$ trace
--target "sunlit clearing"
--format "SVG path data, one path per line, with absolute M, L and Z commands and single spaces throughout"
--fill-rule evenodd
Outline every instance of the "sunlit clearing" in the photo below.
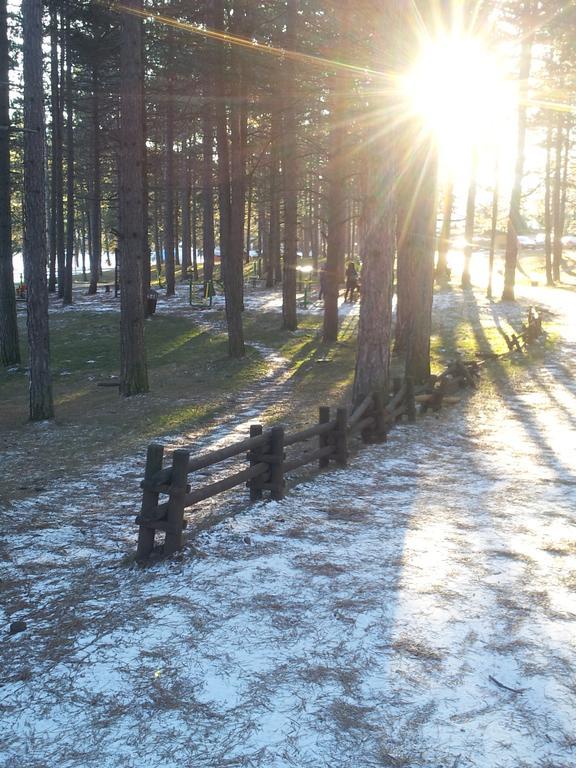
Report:
M 419 59 L 406 79 L 405 88 L 410 104 L 410 108 L 423 117 L 428 128 L 436 135 L 441 155 L 445 163 L 456 168 L 464 161 L 470 158 L 472 147 L 493 153 L 497 152 L 507 140 L 505 136 L 514 107 L 515 96 L 506 80 L 497 58 L 485 47 L 480 39 L 465 37 L 447 37 L 425 44 Z

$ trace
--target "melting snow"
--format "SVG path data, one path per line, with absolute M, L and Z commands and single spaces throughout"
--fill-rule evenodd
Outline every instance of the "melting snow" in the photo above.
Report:
M 292 490 L 284 502 L 261 502 L 189 540 L 183 557 L 141 568 L 124 557 L 134 550 L 136 529 L 132 522 L 140 470 L 132 459 L 103 467 L 97 476 L 56 488 L 5 510 L 11 518 L 44 519 L 44 526 L 4 537 L 3 621 L 26 620 L 27 631 L 4 638 L 0 701 L 4 726 L 0 740 L 0 760 L 7 768 L 61 765 L 67 768 L 294 767 L 511 768 L 576 765 L 574 699 L 576 692 L 576 525 L 574 330 L 567 326 L 565 347 L 547 351 L 544 366 L 511 385 L 493 391 L 487 384 L 467 402 L 394 431 L 386 444 L 364 449 L 345 471 L 332 471 Z M 235 507 L 243 493 L 203 504 Z M 209 442 L 225 439 L 219 429 Z

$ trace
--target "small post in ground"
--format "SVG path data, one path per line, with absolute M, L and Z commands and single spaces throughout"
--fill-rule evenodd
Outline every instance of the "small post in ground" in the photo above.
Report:
M 151 483 L 154 475 L 162 470 L 164 446 L 155 443 L 148 445 L 144 478 L 145 482 Z M 155 529 L 141 526 L 139 528 L 137 551 L 136 555 L 138 559 L 143 559 L 148 557 L 153 550 L 155 534 Z M 140 516 L 144 519 L 148 517 L 153 518 L 153 512 L 158 506 L 159 493 L 154 492 L 150 490 L 145 486 L 143 493 L 142 504 Z
M 190 451 L 179 449 L 174 451 L 167 515 L 167 524 L 164 553 L 170 555 L 182 548 L 182 535 L 184 524 L 184 499 L 187 489 L 187 480 Z
M 284 427 L 273 427 L 271 431 L 270 448 L 270 478 L 269 483 L 271 491 L 271 498 L 275 500 L 283 500 L 285 490 L 284 471 Z
M 263 477 L 252 478 L 248 483 L 250 494 L 250 500 L 254 501 L 262 499 L 263 495 L 262 487 Z M 263 452 L 263 448 L 252 448 L 248 455 L 249 462 L 251 467 L 259 463 L 260 463 Z M 263 427 L 259 424 L 250 425 L 250 436 L 251 438 L 263 435 Z
M 336 440 L 335 444 L 336 448 L 335 454 L 336 462 L 339 466 L 343 467 L 347 466 L 348 458 L 347 429 L 348 429 L 348 412 L 347 408 L 338 408 L 336 416 Z
M 330 407 L 324 406 L 320 406 L 319 411 L 319 425 L 329 423 L 330 419 Z M 323 449 L 329 445 L 329 434 L 320 434 L 318 444 L 319 449 Z M 319 470 L 329 466 L 330 456 L 324 456 L 319 459 Z

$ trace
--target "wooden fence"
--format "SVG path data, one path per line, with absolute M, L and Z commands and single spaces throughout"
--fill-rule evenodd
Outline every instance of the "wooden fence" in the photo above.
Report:
M 153 550 L 156 530 L 165 533 L 164 554 L 172 554 L 182 547 L 183 531 L 186 527 L 185 510 L 202 501 L 244 484 L 248 487 L 251 501 L 261 499 L 265 491 L 278 500 L 284 497 L 286 476 L 304 466 L 316 463 L 320 469 L 329 467 L 331 460 L 341 467 L 347 466 L 350 439 L 360 435 L 365 442 L 382 442 L 395 422 L 405 415 L 410 423 L 415 421 L 417 402 L 424 413 L 428 408 L 439 410 L 445 402 L 458 402 L 460 398 L 452 396 L 456 391 L 465 387 L 475 388 L 480 374 L 480 365 L 486 359 L 520 351 L 545 334 L 540 314 L 531 307 L 527 321 L 518 334 L 506 339 L 510 351 L 500 354 L 478 354 L 479 360 L 465 362 L 459 356 L 438 376 L 431 376 L 427 384 L 416 391 L 411 379 L 396 380 L 387 404 L 379 392 L 368 396 L 350 414 L 347 408 L 320 407 L 318 424 L 291 434 L 280 425 L 264 431 L 260 424 L 251 425 L 249 438 L 225 447 L 192 457 L 189 449 L 174 450 L 171 466 L 163 468 L 164 447 L 153 443 L 148 448 L 143 488 L 142 509 L 135 522 L 139 525 L 137 558 L 147 558 Z M 189 485 L 189 475 L 231 459 L 244 460 L 244 467 L 220 480 L 203 485 Z M 311 440 L 316 442 L 315 447 L 310 447 Z M 168 498 L 160 502 L 161 496 Z
M 277 426 L 265 431 L 260 424 L 251 425 L 248 439 L 193 457 L 188 449 L 177 449 L 172 453 L 172 466 L 163 468 L 164 446 L 154 443 L 148 446 L 144 480 L 140 483 L 143 490 L 142 507 L 136 522 L 139 526 L 137 553 L 139 559 L 147 558 L 153 550 L 156 531 L 165 532 L 164 554 L 170 555 L 182 547 L 185 524 L 184 511 L 202 501 L 244 484 L 248 487 L 251 500 L 262 499 L 264 492 L 269 492 L 272 499 L 281 500 L 285 495 L 285 476 L 304 466 L 317 463 L 320 470 L 329 467 L 331 460 L 339 467 L 347 466 L 350 438 L 361 435 L 365 442 L 383 442 L 393 424 L 405 414 L 409 421 L 415 421 L 416 411 L 413 381 L 408 379 L 402 382 L 396 379 L 393 394 L 387 404 L 379 393 L 367 396 L 351 414 L 347 408 L 320 407 L 318 423 L 298 432 L 286 433 L 284 427 Z M 189 476 L 227 460 L 243 458 L 248 465 L 220 480 L 203 485 L 189 485 Z M 316 447 L 310 447 L 310 441 L 316 441 Z M 167 497 L 166 501 L 160 501 L 161 496 Z

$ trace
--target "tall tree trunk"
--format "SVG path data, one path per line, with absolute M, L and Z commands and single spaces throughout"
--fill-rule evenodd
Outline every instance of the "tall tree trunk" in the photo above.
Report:
M 55 264 L 55 271 L 57 271 L 57 293 L 59 298 L 63 298 L 64 290 L 65 253 L 64 232 L 63 155 L 63 84 L 61 76 L 61 61 L 64 52 L 60 40 L 57 4 L 52 2 L 50 8 L 50 30 L 51 66 L 50 70 L 52 135 L 51 180 L 50 257 Z
M 562 232 L 565 232 L 566 214 L 566 208 L 568 189 L 568 176 L 570 159 L 571 141 L 571 130 L 570 115 L 565 115 L 565 131 L 564 154 L 562 177 L 561 191 L 560 220 Z
M 418 381 L 424 381 L 430 374 L 430 338 L 434 275 L 437 158 L 432 138 L 425 139 L 426 132 L 414 117 L 403 131 L 403 145 L 411 148 L 409 152 L 404 152 L 403 173 L 399 187 L 398 242 L 397 311 L 396 350 L 406 352 L 406 374 Z
M 345 190 L 346 180 L 346 169 L 344 160 L 345 150 L 345 112 L 346 106 L 344 94 L 346 79 L 340 72 L 335 72 L 330 79 L 329 99 L 330 121 L 329 150 L 326 178 L 328 186 L 328 225 L 327 254 L 325 270 L 324 313 L 323 322 L 323 341 L 327 343 L 336 342 L 338 335 L 338 300 L 340 276 L 344 259 L 346 224 Z M 338 48 L 343 49 L 341 41 Z
M 474 246 L 476 199 L 478 160 L 478 152 L 475 146 L 472 150 L 472 164 L 467 199 L 465 231 L 464 265 L 461 280 L 461 286 L 466 289 L 471 287 L 470 265 Z
M 318 185 L 318 180 L 315 174 L 312 180 L 311 199 L 311 240 L 312 262 L 315 272 L 317 275 L 319 266 L 320 246 L 319 239 L 320 235 L 319 230 L 319 221 L 318 198 L 319 194 Z
M 453 179 L 449 178 L 444 194 L 444 198 L 442 228 L 438 245 L 438 257 L 436 267 L 436 280 L 440 283 L 447 282 L 450 276 L 447 257 L 450 247 L 453 207 L 454 209 L 454 186 Z
M 272 102 L 270 121 L 270 139 L 271 143 L 270 156 L 270 170 L 269 174 L 270 194 L 269 235 L 268 242 L 268 258 L 266 280 L 266 287 L 271 288 L 282 281 L 280 213 L 280 161 L 281 139 L 281 115 L 278 97 L 275 93 L 271 98 Z
M 85 204 L 81 208 L 81 239 L 80 243 L 81 247 L 81 253 L 82 275 L 83 281 L 86 281 L 87 277 L 86 267 L 87 233 L 87 219 L 88 219 Z
M 396 190 L 398 146 L 396 132 L 380 131 L 372 135 L 374 120 L 369 118 L 382 114 L 383 96 L 378 82 L 374 82 L 368 103 L 368 119 L 365 124 L 366 135 L 362 144 L 362 195 L 360 225 L 361 284 L 362 284 L 356 361 L 352 400 L 356 405 L 369 394 L 378 392 L 384 397 L 388 396 L 392 311 L 393 266 L 396 247 Z M 398 67 L 396 48 L 400 33 L 404 31 L 398 24 L 402 7 L 401 0 L 391 0 L 380 9 L 376 27 L 384 33 L 373 41 L 373 49 L 387 51 L 391 61 L 390 68 L 394 70 Z M 394 105 L 391 96 L 388 106 L 389 110 Z
M 392 289 L 395 248 L 395 205 L 393 193 L 395 176 L 394 153 L 390 151 L 390 135 L 377 138 L 377 151 L 374 141 L 366 142 L 370 149 L 364 160 L 365 176 L 365 192 L 362 204 L 360 246 L 362 291 L 361 296 L 355 374 L 353 388 L 353 403 L 358 404 L 370 393 L 379 392 L 385 397 L 389 389 L 389 370 L 392 315 Z
M 92 295 L 96 293 L 101 270 L 102 238 L 101 209 L 101 152 L 100 129 L 100 73 L 99 66 L 94 64 L 91 71 L 92 83 L 91 109 L 90 114 L 92 134 L 92 176 L 89 183 L 89 216 L 90 238 L 90 282 L 88 290 L 88 294 Z
M 562 112 L 558 112 L 556 120 L 555 151 L 554 178 L 552 204 L 553 232 L 553 277 L 554 281 L 559 282 L 563 249 L 562 240 L 563 233 L 562 228 L 561 199 L 562 197 L 562 171 L 563 165 L 562 158 L 562 154 L 564 143 L 564 133 L 563 129 L 564 121 L 564 116 Z
M 4 127 L 0 132 L 0 364 L 5 366 L 20 363 L 20 358 L 12 254 L 11 207 L 10 184 L 10 152 L 9 67 L 9 51 L 7 23 L 7 0 L 0 0 L 0 125 Z
M 149 212 L 150 208 L 149 192 L 148 159 L 146 144 L 146 131 L 147 127 L 146 114 L 146 100 L 145 77 L 143 73 L 140 79 L 141 97 L 140 101 L 142 114 L 142 128 L 144 140 L 141 146 L 142 155 L 143 177 L 143 218 L 144 240 L 146 249 L 143 256 L 142 267 L 142 299 L 144 310 L 144 318 L 151 316 L 151 311 L 148 300 L 151 284 L 151 249 L 149 236 L 150 218 Z M 145 62 L 145 57 L 146 44 L 145 37 L 145 29 L 143 26 L 140 35 L 142 52 L 140 61 Z
M 171 28 L 169 28 L 167 41 L 168 55 L 166 64 L 168 81 L 166 93 L 167 97 L 165 133 L 166 155 L 165 217 L 165 259 L 166 297 L 173 296 L 175 292 L 175 271 L 174 210 L 174 114 L 175 110 L 174 97 L 174 79 L 172 50 L 174 43 L 174 36 Z
M 488 275 L 487 294 L 487 298 L 492 300 L 493 294 L 493 275 L 495 254 L 499 208 L 499 186 L 500 182 L 499 165 L 498 157 L 495 162 L 494 175 L 494 184 L 492 202 L 491 231 L 490 242 Z
M 192 261 L 193 279 L 196 283 L 198 280 L 198 262 L 197 258 L 198 248 L 198 202 L 197 204 L 198 191 L 196 181 L 196 176 L 195 172 L 193 176 L 192 199 L 192 223 L 191 227 L 192 237 Z
M 211 100 L 211 91 L 210 86 L 205 84 L 204 91 L 204 102 L 202 114 L 202 228 L 203 266 L 203 276 L 205 291 L 208 284 L 213 279 L 214 271 L 214 255 L 215 243 L 214 220 L 214 200 L 213 193 L 214 175 L 213 158 L 214 136 L 213 111 Z
M 248 187 L 247 200 L 246 226 L 245 229 L 246 243 L 244 257 L 246 264 L 249 264 L 250 260 L 251 242 L 252 217 L 253 207 L 253 199 L 254 193 L 252 179 Z
M 50 93 L 51 103 L 50 107 L 51 127 L 50 189 L 49 187 L 50 201 L 48 225 L 49 275 L 48 282 L 48 292 L 56 292 L 57 237 L 57 213 L 56 208 L 58 199 L 57 194 L 55 169 L 56 165 L 58 127 L 59 123 L 56 117 L 58 113 L 58 78 L 59 74 L 58 59 L 58 26 L 56 6 L 54 0 L 50 4 Z
M 552 179 L 551 176 L 551 165 L 553 129 L 550 121 L 547 130 L 546 149 L 545 188 L 544 211 L 544 218 L 545 240 L 544 244 L 545 256 L 545 264 L 547 285 L 551 287 L 554 283 L 552 264 L 552 223 L 551 200 Z
M 49 348 L 48 297 L 46 270 L 47 265 L 44 146 L 44 126 L 42 36 L 42 4 L 36 0 L 22 0 L 23 38 L 24 114 L 24 247 L 25 277 L 28 288 L 28 306 L 27 321 L 30 362 L 30 404 L 29 413 L 31 421 L 39 421 L 52 418 L 54 414 L 53 406 Z
M 75 172 L 73 114 L 72 47 L 70 33 L 70 18 L 68 15 L 66 23 L 66 73 L 65 82 L 66 104 L 66 141 L 67 165 L 66 238 L 66 249 L 63 294 L 63 305 L 72 304 L 73 298 L 72 292 L 73 278 L 74 243 L 75 223 L 75 199 L 74 194 Z
M 188 143 L 184 142 L 182 146 L 182 167 L 181 172 L 182 176 L 181 197 L 182 221 L 182 239 L 181 280 L 188 280 L 191 261 L 192 238 L 191 227 L 191 191 L 190 168 L 190 154 Z
M 160 283 L 160 277 L 162 273 L 163 258 L 162 247 L 162 243 L 160 233 L 160 227 L 161 205 L 159 201 L 159 191 L 157 188 L 154 195 L 154 238 L 156 261 L 156 269 L 158 278 Z
M 246 130 L 246 98 L 243 52 L 233 48 L 232 55 L 232 69 L 234 73 L 233 96 L 230 111 L 230 209 L 228 246 L 226 256 L 224 277 L 229 356 L 236 358 L 244 357 L 245 350 L 242 318 L 243 304 L 243 262 L 244 224 L 246 189 L 245 166 Z M 244 32 L 246 10 L 241 0 L 234 3 L 235 34 L 240 34 Z
M 528 80 L 530 75 L 534 37 L 532 19 L 528 17 L 525 23 L 525 29 L 522 37 L 519 76 L 519 98 L 517 132 L 517 151 L 514 180 L 511 196 L 508 221 L 505 263 L 504 285 L 502 297 L 502 301 L 515 301 L 515 279 L 518 255 L 518 235 L 521 224 L 521 211 L 522 185 L 524 170 L 527 117 Z
M 213 82 L 214 86 L 215 106 L 215 122 L 218 162 L 217 166 L 218 182 L 219 222 L 219 234 L 221 269 L 221 273 L 225 283 L 230 251 L 230 225 L 231 211 L 230 188 L 230 164 L 226 94 L 224 86 L 225 78 L 225 49 L 221 46 L 215 52 L 215 78 Z M 222 0 L 212 0 L 213 27 L 219 31 L 224 32 L 224 6 Z
M 148 382 L 144 336 L 144 306 L 142 300 L 142 260 L 148 249 L 144 215 L 145 173 L 144 160 L 145 154 L 144 111 L 142 107 L 144 69 L 142 39 L 142 19 L 127 11 L 122 17 L 120 56 L 120 181 L 119 197 L 121 313 L 120 329 L 121 335 L 120 355 L 121 359 L 120 393 L 126 397 L 148 391 Z M 142 0 L 126 0 L 125 4 L 130 10 L 142 11 Z
M 298 221 L 297 217 L 298 185 L 299 176 L 297 144 L 296 81 L 297 75 L 293 58 L 283 62 L 284 72 L 284 92 L 286 101 L 283 124 L 283 172 L 284 216 L 284 260 L 283 283 L 282 326 L 284 330 L 295 330 L 298 324 L 296 298 L 297 236 Z M 286 41 L 285 48 L 290 51 L 296 51 L 299 0 L 287 0 Z

